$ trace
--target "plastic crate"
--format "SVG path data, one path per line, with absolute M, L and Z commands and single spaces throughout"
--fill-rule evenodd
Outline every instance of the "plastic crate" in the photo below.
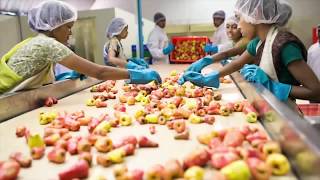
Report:
M 180 37 L 172 37 L 172 42 L 175 46 L 175 50 L 170 54 L 170 59 L 169 59 L 171 63 L 190 63 L 194 62 L 199 59 L 204 57 L 206 54 L 203 49 L 204 49 L 205 44 L 209 42 L 209 41 L 208 37 L 204 36 L 182 36 Z
M 320 104 L 314 103 L 310 103 L 312 104 L 299 104 L 298 106 L 301 111 L 302 111 L 305 116 L 320 116 Z

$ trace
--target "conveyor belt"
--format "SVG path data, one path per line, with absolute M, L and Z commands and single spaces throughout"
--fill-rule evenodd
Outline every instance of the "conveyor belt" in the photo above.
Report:
M 200 124 L 199 125 L 187 124 L 190 129 L 191 137 L 189 141 L 178 141 L 173 139 L 173 132 L 168 130 L 166 126 L 156 125 L 157 134 L 151 135 L 149 131 L 149 125 L 139 125 L 135 123 L 134 125 L 127 127 L 114 128 L 109 135 L 114 141 L 126 135 L 145 135 L 158 142 L 159 142 L 159 148 L 141 149 L 137 149 L 134 156 L 125 157 L 125 161 L 129 169 L 136 168 L 140 168 L 145 170 L 152 165 L 157 164 L 163 164 L 168 160 L 173 158 L 182 160 L 184 156 L 199 146 L 203 146 L 196 141 L 196 136 L 203 133 L 208 132 L 213 129 L 217 129 L 233 127 L 238 127 L 247 124 L 244 113 L 232 113 L 229 117 L 217 116 L 214 125 Z M 19 125 L 25 125 L 33 133 L 43 134 L 44 126 L 39 125 L 38 118 L 40 112 L 56 111 L 61 112 L 65 111 L 74 112 L 80 110 L 84 110 L 87 115 L 94 116 L 98 116 L 103 113 L 113 114 L 113 104 L 119 100 L 108 100 L 108 108 L 101 108 L 89 107 L 85 105 L 85 101 L 94 95 L 87 89 L 59 100 L 58 104 L 52 107 L 42 107 L 13 118 L 0 124 L 0 160 L 4 160 L 8 158 L 9 154 L 15 151 L 21 151 L 27 155 L 29 151 L 24 138 L 17 138 L 15 134 L 15 128 Z M 67 154 L 66 163 L 59 165 L 48 162 L 46 156 L 40 160 L 33 160 L 31 168 L 21 170 L 19 179 L 36 180 L 53 179 L 57 179 L 57 173 L 73 164 L 77 160 L 78 156 L 71 156 Z M 234 102 L 243 98 L 240 92 L 234 83 L 222 84 L 219 90 L 222 94 L 222 101 L 226 102 L 230 101 Z M 171 70 L 176 70 L 180 73 L 187 65 L 157 65 L 152 67 L 157 69 L 163 77 L 167 77 Z M 93 160 L 94 164 L 89 173 L 94 173 L 94 171 L 100 171 L 107 176 L 108 179 L 113 179 L 112 171 L 112 167 L 106 168 L 96 165 L 94 157 Z M 133 107 L 129 107 L 128 112 L 133 115 L 140 105 L 136 105 Z M 292 174 L 284 177 L 274 177 L 271 179 L 296 179 Z M 81 127 L 81 131 L 74 134 L 80 133 L 84 135 L 88 134 L 87 127 Z M 117 84 L 121 94 L 122 92 L 121 87 L 124 81 L 118 81 Z M 252 125 L 263 128 L 260 122 Z M 211 66 L 204 71 L 207 71 L 215 67 Z M 93 147 L 92 152 L 97 153 Z

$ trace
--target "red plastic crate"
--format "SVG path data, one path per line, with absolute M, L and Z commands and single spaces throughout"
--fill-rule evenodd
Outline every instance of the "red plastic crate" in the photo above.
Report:
M 172 37 L 172 42 L 175 46 L 175 50 L 170 54 L 170 62 L 179 63 L 190 63 L 194 62 L 199 59 L 204 57 L 206 54 L 203 49 L 204 49 L 205 44 L 209 42 L 209 41 L 208 37 L 204 36 L 182 36 L 178 37 Z
M 300 104 L 298 105 L 299 109 L 303 112 L 304 115 L 309 116 L 320 116 L 320 104 L 313 103 L 311 104 Z

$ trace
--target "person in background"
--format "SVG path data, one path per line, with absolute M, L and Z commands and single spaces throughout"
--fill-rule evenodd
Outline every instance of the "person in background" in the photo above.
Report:
M 320 23 L 317 28 L 317 30 L 318 42 L 317 42 L 310 47 L 308 51 L 308 58 L 307 63 L 314 72 L 319 80 L 320 80 Z
M 183 77 L 185 81 L 190 81 L 199 86 L 204 86 L 219 87 L 219 78 L 232 73 L 241 69 L 240 72 L 247 81 L 260 84 L 273 93 L 278 100 L 287 101 L 289 96 L 295 99 L 303 99 L 320 102 L 320 82 L 306 62 L 307 56 L 307 52 L 302 42 L 293 34 L 287 31 L 278 29 L 288 23 L 293 11 L 289 5 L 279 0 L 238 0 L 236 4 L 236 11 L 240 17 L 239 25 L 243 35 L 249 37 L 257 37 L 250 41 L 245 52 L 237 59 L 218 70 L 215 70 L 206 75 L 196 72 L 190 71 L 185 73 Z
M 163 63 L 169 63 L 169 56 L 168 56 L 174 49 L 174 45 L 170 42 L 164 29 L 166 25 L 166 17 L 161 13 L 159 12 L 154 15 L 154 20 L 155 26 L 154 28 L 149 35 L 147 46 L 152 56 L 154 64 Z
M 54 74 L 53 67 L 57 62 L 68 68 L 89 76 L 102 80 L 108 80 L 129 79 L 129 83 L 146 83 L 153 81 L 161 82 L 160 76 L 156 71 L 149 69 L 135 70 L 137 69 L 123 69 L 99 65 L 91 62 L 75 54 L 66 46 L 68 39 L 71 34 L 71 29 L 77 18 L 77 11 L 67 3 L 55 0 L 41 2 L 37 7 L 31 9 L 28 14 L 28 21 L 30 28 L 39 34 L 34 37 L 29 38 L 19 43 L 1 58 L 0 65 L 0 94 L 10 92 L 41 87 L 43 85 L 54 82 Z
M 244 37 L 241 32 L 238 24 L 240 19 L 235 16 L 232 16 L 226 20 L 226 27 L 227 31 L 226 33 L 230 40 L 232 40 L 232 48 L 221 52 L 219 52 L 211 56 L 207 56 L 191 64 L 185 71 L 185 72 L 190 71 L 198 72 L 200 73 L 203 68 L 215 62 L 219 62 L 223 60 L 227 61 L 227 59 L 235 59 L 239 57 L 242 53 L 246 51 L 246 47 L 249 42 L 253 37 Z M 179 83 L 182 84 L 184 83 L 184 79 L 182 76 L 179 80 Z
M 212 17 L 213 19 L 213 24 L 216 29 L 216 31 L 215 31 L 210 39 L 211 43 L 206 44 L 205 48 L 204 49 L 205 52 L 211 54 L 217 53 L 219 51 L 224 51 L 231 48 L 232 46 L 232 44 L 226 33 L 225 19 L 226 17 L 225 13 L 223 10 L 219 10 L 219 11 L 214 12 Z
M 103 53 L 105 64 L 109 66 L 131 69 L 140 69 L 147 68 L 149 67 L 147 63 L 142 59 L 136 58 L 132 58 L 128 59 L 124 52 L 123 46 L 121 42 L 121 40 L 126 38 L 128 34 L 128 25 L 123 18 L 113 18 L 110 23 L 106 29 L 106 35 L 108 39 L 103 48 Z

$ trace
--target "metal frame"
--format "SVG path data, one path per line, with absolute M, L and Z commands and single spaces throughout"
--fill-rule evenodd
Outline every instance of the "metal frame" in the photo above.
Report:
M 311 124 L 299 114 L 292 101 L 285 103 L 280 101 L 263 86 L 249 83 L 243 79 L 239 72 L 234 72 L 231 76 L 243 95 L 247 98 L 250 103 L 252 103 L 259 113 L 261 122 L 266 130 L 270 135 L 272 139 L 280 143 L 283 151 L 287 156 L 293 168 L 294 173 L 297 175 L 297 178 L 305 180 L 319 179 L 320 175 L 319 166 L 320 168 L 320 140 L 319 142 L 320 133 L 319 129 Z
M 0 96 L 0 123 L 11 118 L 32 110 L 37 108 L 43 105 L 45 99 L 49 96 L 55 97 L 59 99 L 67 96 L 99 83 L 103 81 L 91 78 L 88 78 L 84 80 L 68 80 L 60 81 L 54 84 L 47 85 L 37 89 L 8 94 L 6 95 Z

